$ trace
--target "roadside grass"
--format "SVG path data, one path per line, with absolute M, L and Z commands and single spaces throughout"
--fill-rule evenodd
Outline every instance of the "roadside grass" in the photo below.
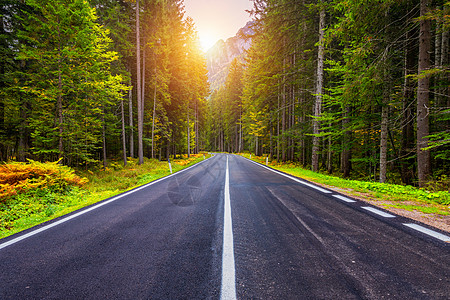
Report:
M 88 171 L 76 171 L 77 175 L 81 178 L 87 178 L 88 182 L 81 187 L 75 186 L 67 186 L 62 191 L 46 187 L 41 187 L 24 191 L 0 200 L 0 239 L 72 212 L 155 180 L 170 175 L 168 162 L 154 159 L 146 159 L 144 164 L 139 166 L 136 159 L 129 158 L 127 167 L 123 167 L 123 161 L 116 161 L 110 162 L 109 167 L 104 170 Z M 203 160 L 204 154 L 191 155 L 189 159 L 185 156 L 179 159 L 172 160 L 172 169 L 174 173 L 199 162 Z
M 279 163 L 272 161 L 267 165 L 273 168 L 295 176 L 333 188 L 339 192 L 353 196 L 362 197 L 374 202 L 378 202 L 379 205 L 386 208 L 394 208 L 412 211 L 416 210 L 426 214 L 450 215 L 450 193 L 447 191 L 430 191 L 410 186 L 406 186 L 394 184 L 353 180 L 345 179 L 304 169 L 292 163 Z M 256 156 L 252 155 L 251 160 L 258 162 L 265 165 L 266 161 L 266 157 Z M 250 159 L 250 153 L 240 154 L 240 155 Z

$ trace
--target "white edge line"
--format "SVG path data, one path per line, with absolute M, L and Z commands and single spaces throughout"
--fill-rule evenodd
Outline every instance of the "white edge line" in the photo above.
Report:
M 223 241 L 222 269 L 222 273 L 221 294 L 220 299 L 227 300 L 229 299 L 232 300 L 236 299 L 235 268 L 235 264 L 233 244 L 233 237 L 232 222 L 231 209 L 229 187 L 229 176 L 228 157 L 227 155 L 226 170 L 225 178 L 224 197 L 224 218 Z
M 357 201 L 348 198 L 341 195 L 333 195 L 333 197 L 337 198 L 343 201 L 350 203 L 354 203 Z
M 323 193 L 327 193 L 328 194 L 332 193 L 331 191 L 321 188 L 298 179 L 289 175 L 287 175 L 285 174 L 270 168 L 258 163 L 244 157 L 242 157 L 257 165 L 267 169 L 273 172 L 288 178 L 302 184 L 315 189 Z
M 450 242 L 450 237 L 448 236 L 435 231 L 413 223 L 403 223 L 403 225 L 416 230 L 433 237 L 443 241 L 446 242 Z
M 395 218 L 395 216 L 391 214 L 383 212 L 383 211 L 376 209 L 372 207 L 361 207 L 364 209 L 381 216 L 383 217 L 390 218 Z
M 107 200 L 91 207 L 83 210 L 60 220 L 54 222 L 50 224 L 34 230 L 26 234 L 20 236 L 4 243 L 0 243 L 0 250 L 6 247 L 44 231 L 68 221 L 105 205 L 120 199 L 133 193 L 141 190 L 147 187 L 181 173 L 208 160 L 209 158 L 187 168 L 181 170 L 177 172 L 143 185 L 139 187 L 119 195 L 115 196 L 109 200 Z

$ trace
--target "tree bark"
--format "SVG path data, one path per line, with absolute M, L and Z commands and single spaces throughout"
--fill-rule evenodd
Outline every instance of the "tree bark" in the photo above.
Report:
M 199 124 L 198 101 L 196 101 L 195 104 L 195 124 L 194 128 L 195 132 L 195 142 L 194 153 L 197 154 L 199 153 Z
M 188 100 L 187 109 L 187 153 L 189 159 L 190 157 L 190 121 L 189 106 L 189 102 Z
M 277 114 L 277 161 L 279 164 L 280 160 L 280 96 L 279 94 L 281 93 L 278 93 L 277 100 L 278 100 L 277 105 L 278 105 Z
M 343 138 L 343 143 L 342 147 L 343 147 L 341 155 L 341 170 L 343 174 L 344 179 L 345 178 L 350 176 L 351 166 L 350 160 L 351 156 L 351 145 L 350 147 L 351 139 L 351 132 L 348 128 L 348 124 L 350 123 L 350 113 L 351 109 L 347 106 L 346 110 L 344 114 L 344 120 L 342 121 L 343 131 L 344 129 Z
M 139 165 L 143 164 L 143 118 L 142 101 L 141 78 L 141 67 L 140 44 L 140 19 L 139 21 L 140 11 L 139 4 L 140 0 L 136 0 L 136 42 L 137 76 L 137 107 L 138 113 L 137 111 L 138 119 L 138 163 Z
M 105 170 L 107 166 L 107 160 L 106 143 L 106 127 L 105 120 L 104 115 L 105 117 L 105 110 L 103 106 L 102 113 L 102 148 L 103 166 Z
M 420 187 L 424 186 L 431 171 L 430 160 L 430 150 L 423 150 L 428 146 L 429 124 L 429 77 L 423 75 L 423 72 L 430 68 L 431 31 L 431 21 L 426 19 L 421 19 L 420 22 L 419 49 L 419 56 L 418 71 L 419 77 L 418 81 L 417 102 L 417 156 L 418 178 Z M 430 0 L 421 0 L 420 7 L 420 14 L 423 18 L 429 11 Z
M 332 138 L 330 135 L 328 138 L 328 143 L 327 160 L 327 172 L 330 174 L 332 174 L 333 170 L 333 159 L 332 142 Z M 331 127 L 331 123 L 329 126 Z
M 318 137 L 320 126 L 318 118 L 320 117 L 321 113 L 322 98 L 323 80 L 324 56 L 324 43 L 325 15 L 325 10 L 321 9 L 319 17 L 319 34 L 318 57 L 317 70 L 316 91 L 316 95 L 314 109 L 313 132 L 312 162 L 312 171 L 317 172 L 319 168 L 319 151 L 320 137 Z
M 28 111 L 26 102 L 21 105 L 19 110 L 20 112 L 20 127 L 19 138 L 18 149 L 17 160 L 20 162 L 26 162 L 26 149 L 28 148 L 27 137 L 27 111 Z
M 436 21 L 435 38 L 435 59 L 434 64 L 435 68 L 439 68 L 441 63 L 441 51 L 442 41 L 441 39 L 442 35 L 440 31 L 440 22 L 438 21 Z
M 61 60 L 62 53 L 60 37 L 60 29 L 58 25 L 58 56 L 59 54 L 58 63 L 58 86 L 57 107 L 58 120 L 59 134 L 59 141 L 58 146 L 59 158 L 60 160 L 63 156 L 63 122 L 62 101 L 62 77 L 61 70 L 62 58 Z
M 281 151 L 282 161 L 285 162 L 286 160 L 286 75 L 283 75 L 283 85 L 282 104 L 282 108 L 281 106 L 282 112 L 282 118 L 281 139 L 282 137 L 281 144 Z M 283 72 L 286 73 L 285 62 L 286 59 L 283 59 Z
M 142 121 L 144 124 L 145 116 L 145 89 L 146 69 L 146 44 L 145 39 L 144 37 L 143 48 L 143 55 L 142 62 L 143 66 L 142 71 L 142 81 L 141 100 L 141 107 L 142 117 Z
M 132 92 L 131 79 L 130 81 L 129 100 L 129 117 L 130 135 L 130 157 L 134 158 L 134 133 L 133 114 L 133 109 L 132 96 Z
M 156 68 L 155 70 L 155 80 L 154 99 L 153 104 L 152 123 L 152 137 L 151 152 L 151 157 L 154 158 L 154 130 L 155 126 L 156 108 L 156 103 L 157 85 L 157 77 Z
M 412 31 L 408 31 L 406 37 L 404 71 L 404 81 L 402 105 L 402 129 L 400 158 L 401 166 L 401 174 L 402 182 L 407 185 L 412 185 L 414 177 L 414 172 L 411 168 L 411 165 L 409 157 L 414 151 L 414 131 L 413 124 L 414 118 L 412 106 L 414 102 L 414 85 L 413 81 L 409 76 L 415 72 L 414 70 L 416 61 L 417 47 L 417 40 L 412 38 L 416 35 Z
M 386 181 L 387 167 L 387 156 L 388 134 L 388 107 L 386 104 L 382 106 L 381 125 L 380 148 L 380 175 L 379 179 L 380 183 L 385 183 Z
M 442 36 L 441 51 L 440 60 L 441 58 L 440 65 L 441 67 L 446 66 L 448 65 L 449 57 L 449 49 L 450 35 L 450 31 L 447 26 L 447 28 L 443 28 Z M 443 99 L 442 104 L 442 106 L 446 107 L 450 107 L 450 85 L 447 84 L 440 88 L 439 93 L 440 94 L 442 99 Z M 444 71 L 441 76 L 442 83 L 443 82 L 450 82 L 450 76 L 449 72 L 445 73 Z M 450 122 L 447 122 L 447 126 L 449 126 Z
M 5 133 L 5 106 L 2 99 L 1 101 L 0 99 L 0 135 L 3 139 L 3 137 Z M 7 161 L 6 148 L 6 146 L 2 143 L 0 143 L 0 162 Z
M 127 166 L 127 157 L 126 140 L 125 121 L 124 104 L 123 105 L 124 100 L 122 99 L 121 99 L 121 116 L 122 134 L 122 150 L 123 154 L 124 166 Z
M 239 128 L 239 153 L 242 153 L 242 149 L 243 143 L 242 138 L 243 140 L 242 133 L 242 105 L 240 105 L 240 114 L 239 121 L 240 119 Z

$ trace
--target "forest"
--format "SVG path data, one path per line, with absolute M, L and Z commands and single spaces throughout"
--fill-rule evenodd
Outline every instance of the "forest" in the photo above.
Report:
M 110 159 L 122 159 L 126 165 L 127 157 L 137 157 L 140 164 L 144 163 L 144 157 L 161 159 L 174 154 L 197 152 L 205 145 L 206 99 L 208 89 L 206 65 L 192 19 L 184 15 L 183 3 L 179 0 L 142 0 L 138 1 L 104 0 L 2 0 L 1 8 L 0 135 L 0 161 L 17 160 L 59 161 L 68 166 L 88 169 L 102 162 L 105 167 Z
M 450 2 L 425 0 L 366 0 L 306 1 L 284 0 L 254 0 L 252 46 L 244 60 L 236 60 L 231 64 L 225 86 L 212 94 L 210 104 L 212 116 L 210 127 L 214 137 L 210 142 L 217 150 L 233 152 L 249 151 L 281 162 L 291 161 L 316 171 L 322 171 L 348 178 L 413 185 L 422 187 L 432 183 L 444 189 L 449 189 L 450 159 L 450 119 L 449 50 Z
M 87 169 L 117 159 L 127 163 L 127 157 L 136 157 L 141 165 L 145 158 L 166 159 L 173 156 L 203 151 L 248 152 L 282 162 L 291 162 L 313 170 L 357 179 L 421 186 L 434 183 L 448 189 L 450 178 L 450 121 L 449 50 L 450 2 L 443 0 L 331 0 L 327 1 L 269 0 L 252 0 L 253 35 L 243 37 L 253 41 L 244 59 L 237 59 L 231 64 L 225 86 L 210 92 L 204 54 L 200 49 L 194 21 L 184 14 L 183 0 L 0 0 L 0 161 L 58 161 L 68 166 Z

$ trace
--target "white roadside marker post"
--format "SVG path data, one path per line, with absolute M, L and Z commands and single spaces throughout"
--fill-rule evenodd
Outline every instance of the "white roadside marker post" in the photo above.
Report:
M 168 158 L 169 167 L 171 175 L 173 173 L 172 170 L 172 168 L 170 158 Z
M 268 155 L 266 158 L 266 166 L 268 166 Z

